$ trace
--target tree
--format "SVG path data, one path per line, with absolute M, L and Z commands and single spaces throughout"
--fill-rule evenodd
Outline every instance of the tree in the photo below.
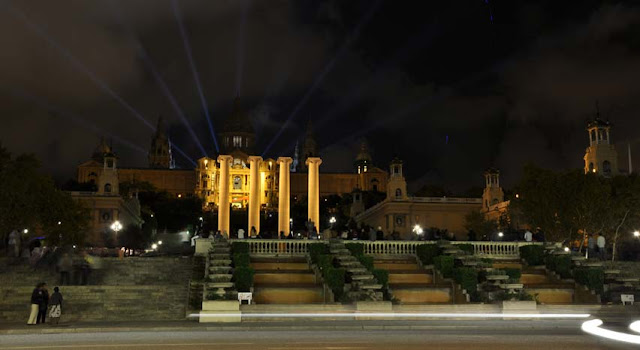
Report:
M 476 211 L 470 211 L 465 217 L 465 222 L 464 226 L 467 231 L 471 232 L 471 231 L 475 232 L 478 237 L 482 239 L 487 239 L 495 233 L 497 229 L 497 223 L 491 220 L 487 220 L 485 216 L 482 212 Z
M 617 176 L 610 180 L 611 188 L 611 197 L 609 210 L 606 211 L 605 220 L 607 224 L 609 234 L 605 237 L 612 242 L 612 253 L 611 260 L 615 261 L 617 254 L 617 249 L 620 232 L 631 231 L 635 229 L 640 222 L 640 178 L 635 174 L 628 176 Z

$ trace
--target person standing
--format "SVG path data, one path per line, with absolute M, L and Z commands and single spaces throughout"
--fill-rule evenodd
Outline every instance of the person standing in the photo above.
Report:
M 606 240 L 603 234 L 600 234 L 597 239 L 597 241 L 598 255 L 600 260 L 604 261 L 606 257 Z
M 527 230 L 524 234 L 524 240 L 527 242 L 532 242 L 533 238 L 533 235 L 531 231 Z
M 255 238 L 257 236 L 257 232 L 255 226 L 252 226 L 250 230 L 249 237 L 250 238 Z
M 60 259 L 58 263 L 58 267 L 60 275 L 60 285 L 64 285 L 65 283 L 66 282 L 68 286 L 70 283 L 70 274 L 72 270 L 73 265 L 73 261 L 71 257 L 70 257 L 68 253 L 64 253 L 62 257 Z
M 42 287 L 43 283 L 38 283 L 32 293 L 31 298 L 31 302 L 30 315 L 28 320 L 27 325 L 36 325 L 39 312 L 39 306 L 43 297 Z
M 236 238 L 240 239 L 244 239 L 244 233 L 245 233 L 244 229 L 240 228 L 238 231 L 238 237 Z
M 49 302 L 51 306 L 49 313 L 50 320 L 52 325 L 57 325 L 61 316 L 61 308 L 63 299 L 62 295 L 59 291 L 59 287 L 55 287 L 54 292 L 51 296 Z
M 42 293 L 42 298 L 40 299 L 39 308 L 36 324 L 42 323 L 43 324 L 45 323 L 49 300 L 49 295 L 46 283 L 42 283 L 41 289 Z
M 17 230 L 14 229 L 9 235 L 8 246 L 9 244 L 9 253 L 13 255 L 14 257 L 19 258 L 20 256 L 20 235 Z

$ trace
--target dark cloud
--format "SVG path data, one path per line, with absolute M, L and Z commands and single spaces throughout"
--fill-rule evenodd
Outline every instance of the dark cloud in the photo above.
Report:
M 626 155 L 625 141 L 631 140 L 636 162 L 640 162 L 639 130 L 640 95 L 636 86 L 640 78 L 640 8 L 631 1 L 582 1 L 578 4 L 553 1 L 490 1 L 490 7 L 483 1 L 399 3 L 385 0 L 354 41 L 345 44 L 372 5 L 372 1 L 332 1 L 252 0 L 248 6 L 243 42 L 237 42 L 245 1 L 178 0 L 214 125 L 218 128 L 229 114 L 236 91 L 238 71 L 242 69 L 241 96 L 258 134 L 257 151 L 264 149 L 323 70 L 343 46 L 347 48 L 270 151 L 269 157 L 292 152 L 308 121 L 313 120 L 325 171 L 350 171 L 362 136 L 369 140 L 377 164 L 383 169 L 395 155 L 403 158 L 412 189 L 427 183 L 438 183 L 459 191 L 482 182 L 482 170 L 491 165 L 500 166 L 507 187 L 516 181 L 525 162 L 530 161 L 553 168 L 580 167 L 585 145 L 584 119 L 594 116 L 596 99 L 602 114 L 616 124 L 613 135 L 623 159 Z M 214 148 L 170 1 L 54 1 L 6 2 L 0 5 L 0 111 L 0 141 L 13 152 L 36 152 L 46 166 L 59 180 L 74 176 L 76 165 L 88 158 L 100 134 L 113 134 L 144 149 L 149 145 L 152 131 L 89 78 L 79 67 L 22 21 L 10 9 L 15 7 L 153 125 L 160 113 L 170 119 L 172 140 L 194 159 L 202 155 L 134 45 L 139 40 L 207 150 L 213 155 Z M 145 166 L 146 154 L 113 140 L 124 165 Z M 52 105 L 99 128 L 98 132 L 60 113 L 52 113 Z M 178 156 L 178 163 L 189 168 L 189 162 Z

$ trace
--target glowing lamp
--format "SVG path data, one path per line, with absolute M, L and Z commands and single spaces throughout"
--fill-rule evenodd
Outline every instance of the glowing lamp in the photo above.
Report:
M 636 237 L 640 237 L 640 231 L 637 230 L 633 232 L 633 235 Z
M 154 250 L 157 249 L 158 245 L 156 244 L 154 244 L 150 247 Z
M 498 236 L 501 237 L 505 236 L 504 235 L 504 233 L 502 232 L 498 232 Z

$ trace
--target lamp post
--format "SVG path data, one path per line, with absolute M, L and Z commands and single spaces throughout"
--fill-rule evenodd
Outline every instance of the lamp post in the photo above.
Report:
M 112 223 L 111 228 L 116 234 L 117 235 L 120 230 L 122 230 L 123 227 L 121 223 L 117 220 Z
M 638 238 L 639 236 L 640 238 L 640 231 L 637 230 L 633 232 L 634 237 Z
M 413 231 L 416 235 L 421 236 L 423 233 L 424 232 L 422 227 L 420 225 L 416 224 L 413 229 Z

